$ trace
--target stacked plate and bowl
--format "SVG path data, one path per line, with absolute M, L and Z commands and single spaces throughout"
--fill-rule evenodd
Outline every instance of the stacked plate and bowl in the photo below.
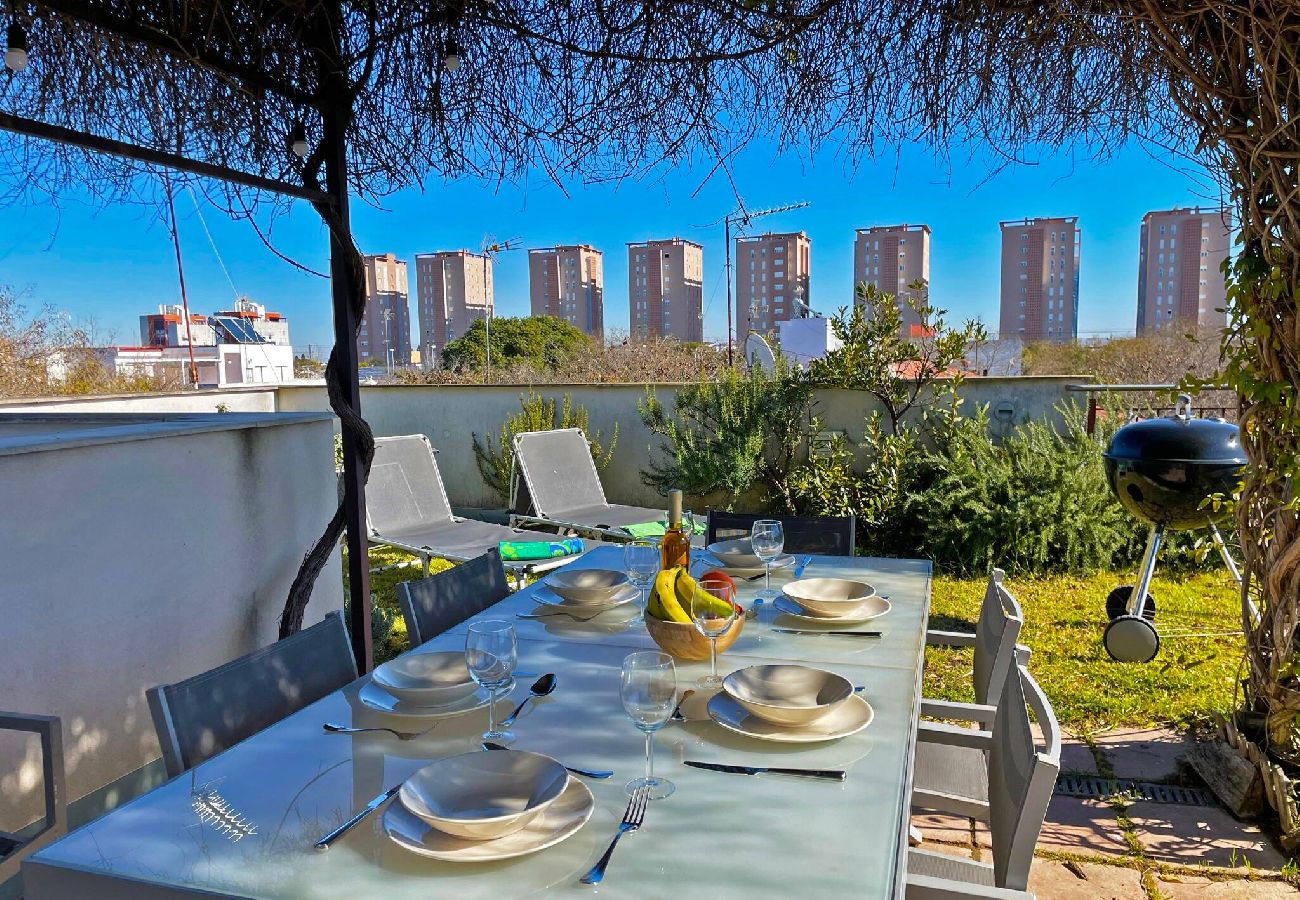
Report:
M 846 579 L 826 577 L 814 577 L 790 582 L 782 587 L 782 596 L 775 601 L 775 607 L 781 612 L 803 622 L 836 626 L 860 623 L 883 615 L 891 609 L 889 601 L 877 594 L 873 586 L 867 583 Z
M 764 563 L 753 551 L 751 538 L 746 537 L 712 543 L 707 546 L 707 551 L 725 570 L 742 577 L 756 575 L 764 571 Z M 792 554 L 783 553 L 771 562 L 772 572 L 796 566 L 796 559 Z
M 542 581 L 546 590 L 538 592 L 537 602 L 540 607 L 550 607 L 562 610 L 580 618 L 615 609 L 634 610 L 639 591 L 622 571 L 601 569 L 576 569 L 568 568 L 550 574 Z
M 489 692 L 479 687 L 471 677 L 462 651 L 441 651 L 407 653 L 377 667 L 359 693 L 360 702 L 370 709 L 400 718 L 427 718 L 462 714 L 481 708 L 489 701 Z
M 385 812 L 382 825 L 390 838 L 405 848 L 426 857 L 455 862 L 480 862 L 507 859 L 532 853 L 557 844 L 578 831 L 592 815 L 595 799 L 588 788 L 570 775 L 562 764 L 548 757 L 522 750 L 476 751 L 436 761 L 409 777 Z
M 752 666 L 733 672 L 724 679 L 721 692 L 708 701 L 709 716 L 721 726 L 748 737 L 786 743 L 809 743 L 837 739 L 866 729 L 874 715 L 872 708 L 847 679 L 833 672 L 797 664 L 772 664 Z

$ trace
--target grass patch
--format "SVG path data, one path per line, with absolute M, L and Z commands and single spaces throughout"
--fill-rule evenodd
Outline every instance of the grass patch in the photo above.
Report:
M 1158 604 L 1157 624 L 1163 644 L 1155 660 L 1147 664 L 1122 664 L 1111 661 L 1100 642 L 1105 625 L 1104 600 L 1113 586 L 1132 581 L 1132 573 L 1103 572 L 1094 575 L 1007 579 L 1008 588 L 1022 605 L 1026 622 L 1020 641 L 1033 649 L 1029 667 L 1050 699 L 1064 729 L 1084 735 L 1116 727 L 1142 727 L 1159 724 L 1192 725 L 1207 721 L 1212 713 L 1229 711 L 1244 649 L 1241 635 L 1204 637 L 1203 633 L 1236 631 L 1241 627 L 1237 586 L 1224 571 L 1155 578 L 1151 590 Z M 973 631 L 986 582 L 941 576 L 933 582 L 931 627 Z M 930 648 L 926 655 L 925 694 L 939 699 L 974 700 L 970 686 L 971 652 Z

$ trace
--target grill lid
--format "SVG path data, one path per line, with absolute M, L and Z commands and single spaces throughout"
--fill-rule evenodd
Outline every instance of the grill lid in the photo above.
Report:
M 1247 461 L 1241 444 L 1238 426 L 1222 420 L 1197 418 L 1193 415 L 1188 396 L 1180 395 L 1178 408 L 1172 416 L 1144 420 L 1125 425 L 1114 434 L 1104 455 L 1108 459 L 1119 461 L 1186 462 L 1192 463 L 1244 465 Z

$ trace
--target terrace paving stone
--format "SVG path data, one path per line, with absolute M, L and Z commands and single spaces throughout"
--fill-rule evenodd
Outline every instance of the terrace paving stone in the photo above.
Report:
M 1068 734 L 1063 734 L 1061 753 L 1061 769 L 1063 773 L 1097 774 L 1097 767 L 1095 757 L 1090 746 L 1078 738 Z M 1036 724 L 1031 724 L 1031 729 L 1036 744 L 1041 747 L 1043 743 L 1043 737 L 1040 727 Z
M 1255 869 L 1278 870 L 1286 861 L 1257 827 L 1237 820 L 1221 808 L 1213 807 L 1138 802 L 1127 808 L 1138 839 L 1148 857 L 1157 861 L 1187 865 L 1210 865 L 1224 867 L 1242 867 L 1248 862 Z
M 1280 881 L 1263 881 L 1240 878 L 1221 880 L 1214 880 L 1197 876 L 1156 875 L 1156 885 L 1162 896 L 1175 900 L 1256 900 L 1279 900 L 1283 898 L 1293 898 L 1300 895 L 1300 891 L 1291 885 Z
M 939 841 L 951 844 L 963 844 L 967 847 L 971 846 L 971 818 L 932 812 L 912 811 L 911 824 L 922 831 L 924 840 L 922 847 L 929 847 L 932 842 Z
M 1056 795 L 1051 799 L 1037 845 L 1041 849 L 1082 855 L 1095 854 L 1113 856 L 1125 856 L 1131 852 L 1122 832 L 1114 809 L 1101 801 Z M 982 833 L 977 828 L 977 841 L 988 847 L 988 833 L 986 828 Z
M 1038 858 L 1031 867 L 1027 890 L 1041 900 L 1137 900 L 1145 897 L 1139 872 L 1133 868 L 1085 863 L 1073 863 L 1087 878 L 1079 878 L 1064 862 Z
M 1167 728 L 1117 730 L 1097 735 L 1094 740 L 1109 761 L 1116 778 L 1142 781 L 1162 781 L 1177 776 L 1179 759 L 1196 743 L 1191 737 Z

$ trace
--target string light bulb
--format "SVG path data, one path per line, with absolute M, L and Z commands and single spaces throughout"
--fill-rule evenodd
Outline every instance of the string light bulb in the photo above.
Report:
M 461 50 L 458 43 L 454 37 L 449 37 L 446 42 L 443 63 L 445 71 L 452 73 L 458 71 L 462 63 Z
M 289 145 L 292 153 L 299 158 L 305 158 L 308 154 L 310 149 L 307 140 L 306 132 L 304 123 L 299 119 L 292 126 L 289 137 Z
M 8 26 L 7 33 L 6 50 L 4 56 L 4 66 L 15 73 L 20 72 L 27 66 L 29 46 L 25 30 L 16 20 Z

